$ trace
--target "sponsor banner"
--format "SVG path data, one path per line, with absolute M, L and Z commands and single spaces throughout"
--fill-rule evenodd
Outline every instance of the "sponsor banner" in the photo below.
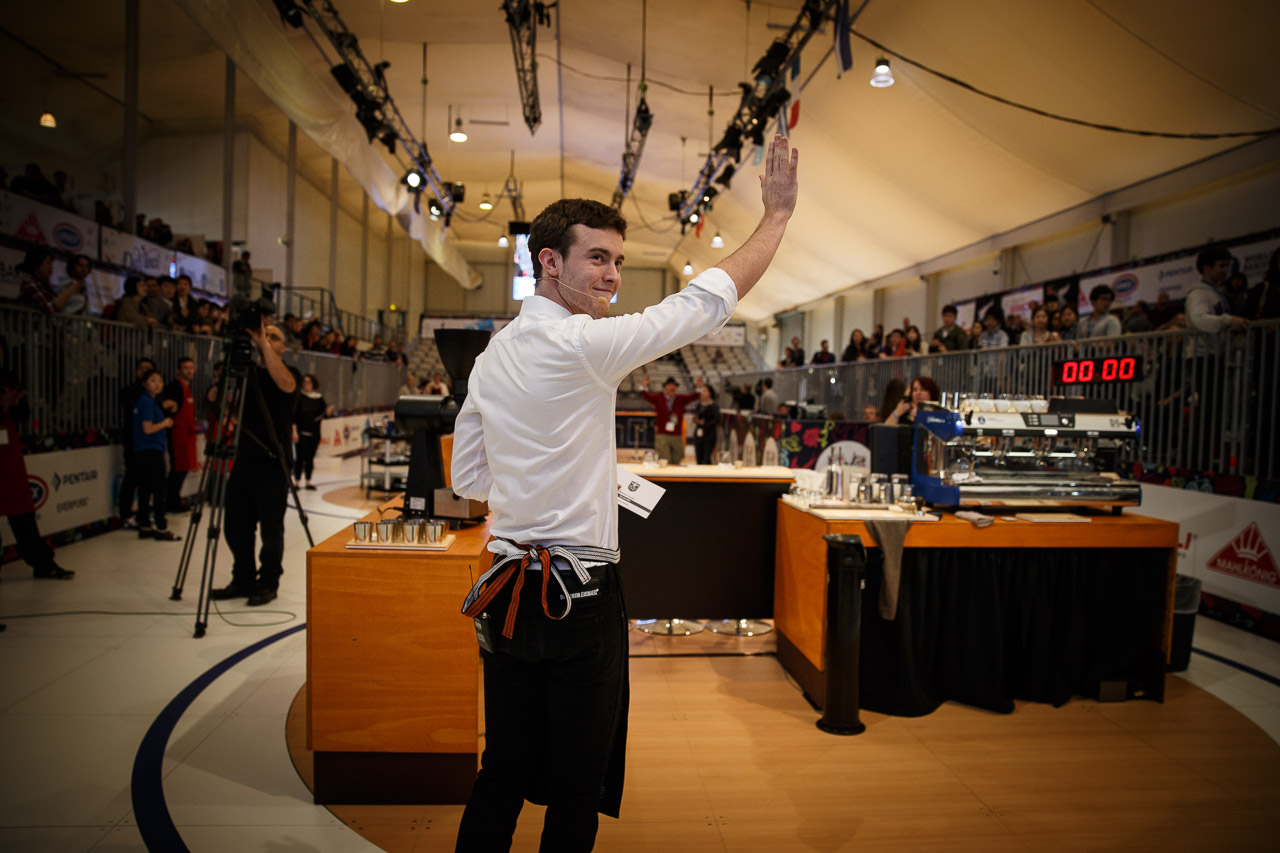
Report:
M 390 411 L 382 413 L 354 415 L 324 419 L 321 423 L 321 439 L 316 457 L 331 457 L 340 456 L 360 448 L 363 442 L 362 434 L 367 425 L 380 424 L 383 419 L 392 415 Z
M 1098 284 L 1107 284 L 1117 293 L 1113 309 L 1130 306 L 1141 300 L 1153 304 L 1160 293 L 1166 293 L 1171 301 L 1182 300 L 1201 279 L 1195 267 L 1195 254 L 1183 258 L 1140 266 L 1127 270 L 1081 278 L 1079 292 L 1081 315 L 1092 313 L 1089 292 Z M 1233 246 L 1228 249 L 1239 263 L 1239 268 L 1247 277 L 1251 286 L 1261 280 L 1270 256 L 1280 245 L 1280 237 L 1261 241 Z
M 1006 317 L 1015 314 L 1020 315 L 1030 324 L 1033 303 L 1042 303 L 1044 299 L 1044 285 L 1033 285 L 1006 292 L 1001 295 L 1000 304 Z M 970 327 L 973 321 L 969 319 Z
M 119 482 L 123 476 L 122 449 L 119 444 L 45 453 L 24 455 L 28 476 L 28 482 L 36 508 L 36 516 L 41 534 L 46 536 L 97 522 L 115 515 L 115 497 Z M 12 542 L 12 531 L 5 529 L 6 541 Z
M 63 210 L 37 202 L 23 196 L 7 192 L 0 192 L 0 233 L 11 235 L 21 241 L 43 245 L 65 252 L 76 254 L 85 254 L 94 259 L 99 257 L 99 226 L 94 222 Z
M 423 317 L 420 323 L 420 335 L 431 338 L 435 329 L 479 329 L 496 332 L 505 327 L 511 320 L 507 319 L 471 318 L 444 317 Z
M 117 265 L 136 272 L 154 276 L 170 275 L 175 256 L 174 251 L 126 233 L 103 227 L 101 231 L 101 257 L 103 261 Z
M 1142 504 L 1137 513 L 1176 522 L 1179 526 L 1178 573 L 1200 578 L 1206 593 L 1249 607 L 1280 614 L 1280 580 L 1274 548 L 1280 547 L 1280 505 L 1143 483 Z
M 20 294 L 20 286 L 21 274 L 17 269 L 25 257 L 25 253 L 21 250 L 0 246 L 0 299 L 12 301 L 17 301 Z
M 693 342 L 695 345 L 712 346 L 728 346 L 741 347 L 746 345 L 746 326 L 732 325 L 710 333 Z
M 191 278 L 194 289 L 210 294 L 227 297 L 227 276 L 224 268 L 209 261 L 179 252 L 175 252 L 171 276 L 176 277 L 185 274 Z

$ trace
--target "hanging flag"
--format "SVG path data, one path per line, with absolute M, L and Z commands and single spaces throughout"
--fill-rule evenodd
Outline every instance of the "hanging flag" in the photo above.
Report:
M 699 221 L 695 228 L 695 238 L 700 239 L 705 223 L 706 222 L 705 217 L 700 217 Z
M 764 153 L 764 146 L 753 146 L 753 157 L 752 161 L 753 165 L 759 165 L 762 161 Z
M 838 78 L 851 69 L 853 64 L 850 32 L 849 5 L 848 0 L 837 0 L 834 15 L 834 49 L 837 61 L 837 74 Z
M 798 122 L 800 110 L 800 102 L 798 98 L 791 104 L 787 126 L 789 130 L 794 128 Z

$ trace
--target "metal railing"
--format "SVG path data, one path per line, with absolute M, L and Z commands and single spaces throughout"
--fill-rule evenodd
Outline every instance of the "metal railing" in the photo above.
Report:
M 944 393 L 1060 395 L 1115 399 L 1120 408 L 1135 415 L 1142 426 L 1141 440 L 1122 461 L 1140 463 L 1145 467 L 1166 466 L 1271 479 L 1280 477 L 1277 434 L 1280 424 L 1280 320 L 1252 323 L 1243 334 L 1204 335 L 1186 331 L 1155 333 L 796 368 L 728 375 L 727 382 L 734 388 L 771 376 L 779 401 L 810 402 L 850 420 L 860 420 L 865 406 L 881 407 L 887 386 L 894 378 L 908 385 L 917 376 L 931 376 Z M 1054 385 L 1053 363 L 1076 359 L 1132 357 L 1142 363 L 1143 380 L 1129 383 Z M 727 388 L 721 405 L 734 408 Z
M 277 291 L 275 299 L 279 318 L 290 312 L 306 321 L 315 319 L 325 326 L 342 330 L 345 335 L 354 335 L 360 340 L 371 341 L 376 333 L 382 335 L 385 343 L 394 340 L 402 344 L 400 330 L 385 327 L 379 322 L 339 308 L 333 296 L 328 290 L 318 287 L 282 288 Z M 270 298 L 270 288 L 267 292 Z
M 213 381 L 213 366 L 223 358 L 224 339 L 151 329 L 92 318 L 45 314 L 13 306 L 0 306 L 0 366 L 15 371 L 26 389 L 31 418 L 23 430 L 45 441 L 26 449 L 30 452 L 67 446 L 58 436 L 87 436 L 88 443 L 96 443 L 93 431 L 112 439 L 120 425 L 119 397 L 122 389 L 135 381 L 134 365 L 140 357 L 151 358 L 168 381 L 176 376 L 179 359 L 190 356 L 197 367 L 193 384 L 198 399 Z M 287 352 L 283 360 L 303 373 L 315 374 L 326 400 L 340 411 L 352 412 L 393 407 L 405 378 L 403 366 L 308 352 Z

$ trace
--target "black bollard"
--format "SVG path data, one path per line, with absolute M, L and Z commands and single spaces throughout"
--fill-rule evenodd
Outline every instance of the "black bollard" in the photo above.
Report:
M 866 727 L 859 719 L 859 682 L 861 603 L 866 561 L 866 552 L 859 536 L 843 534 L 827 534 L 827 607 L 824 643 L 824 682 L 822 715 L 816 725 L 825 732 L 841 735 L 854 735 L 862 733 Z

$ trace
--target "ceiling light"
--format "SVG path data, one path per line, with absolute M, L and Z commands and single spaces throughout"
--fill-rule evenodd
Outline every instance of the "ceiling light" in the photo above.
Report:
M 699 220 L 699 214 L 696 212 L 689 214 L 688 220 L 690 224 L 696 224 Z
M 391 0 L 391 2 L 400 3 L 404 3 L 409 1 L 407 0 Z
M 694 271 L 690 261 L 687 261 L 682 270 L 682 274 L 688 276 L 693 275 Z
M 880 58 L 876 60 L 873 77 L 870 80 L 870 85 L 877 88 L 882 88 L 890 86 L 894 84 L 894 78 L 890 69 L 889 61 L 885 58 Z
M 479 208 L 486 211 L 494 209 L 489 193 L 484 193 L 482 200 L 479 204 Z
M 464 130 L 462 120 L 460 116 L 455 119 L 454 128 L 449 137 L 451 141 L 460 143 L 468 141 L 468 136 Z
M 505 248 L 509 246 L 509 242 L 506 235 L 501 235 L 498 240 L 499 247 Z
M 412 192 L 421 192 L 423 188 L 423 174 L 415 168 L 408 171 L 400 181 Z
M 720 249 L 724 247 L 724 242 L 719 231 L 714 236 L 710 244 L 712 248 Z
M 39 126 L 46 128 L 56 128 L 57 124 L 56 119 L 52 113 L 46 111 L 39 117 Z

